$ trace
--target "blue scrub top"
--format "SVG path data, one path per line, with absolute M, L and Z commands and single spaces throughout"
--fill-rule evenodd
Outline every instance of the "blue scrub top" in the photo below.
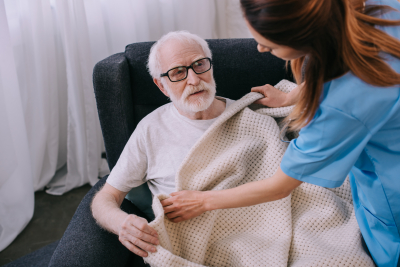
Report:
M 289 176 L 308 183 L 330 188 L 340 186 L 348 174 L 350 179 L 356 216 L 360 229 L 374 260 L 378 266 L 396 266 L 400 251 L 400 98 L 400 85 L 388 88 L 375 87 L 364 82 L 349 72 L 343 76 L 324 84 L 323 99 L 315 116 L 311 122 L 301 130 L 298 138 L 291 141 L 281 163 L 281 170 Z M 383 53 L 385 60 L 396 72 L 400 74 L 400 60 Z M 400 11 L 400 3 L 395 0 L 379 0 L 377 1 L 368 1 L 367 4 L 389 5 Z M 400 39 L 400 27 L 378 27 L 390 35 Z M 400 12 L 392 11 L 380 16 L 385 19 L 400 20 Z

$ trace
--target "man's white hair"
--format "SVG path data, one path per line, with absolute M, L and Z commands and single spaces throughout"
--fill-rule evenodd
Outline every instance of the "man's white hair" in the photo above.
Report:
M 170 32 L 160 38 L 151 48 L 149 56 L 148 61 L 147 67 L 150 74 L 153 78 L 160 79 L 160 75 L 162 74 L 162 70 L 160 60 L 160 51 L 162 46 L 168 41 L 173 40 L 177 40 L 191 44 L 200 45 L 206 57 L 212 58 L 212 54 L 207 42 L 202 38 L 197 35 L 190 33 L 187 31 L 176 31 L 174 32 Z

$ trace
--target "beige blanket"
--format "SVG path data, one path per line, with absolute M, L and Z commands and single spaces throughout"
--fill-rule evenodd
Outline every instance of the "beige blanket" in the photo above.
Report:
M 339 188 L 332 190 L 304 183 L 285 199 L 243 208 L 210 211 L 190 220 L 179 223 L 172 223 L 164 215 L 160 201 L 169 196 L 159 195 L 153 199 L 153 208 L 156 218 L 150 224 L 159 234 L 160 242 L 157 253 L 152 253 L 144 260 L 154 267 L 203 266 L 329 266 L 375 266 L 362 249 L 360 232 L 353 211 L 349 182 L 347 181 Z M 287 116 L 292 108 L 265 108 L 257 109 L 255 105 L 249 105 L 263 96 L 257 93 L 250 93 L 229 107 L 206 132 L 190 151 L 177 173 L 176 180 L 177 190 L 218 190 L 230 188 L 249 182 L 268 178 L 276 172 L 288 144 L 280 141 L 280 129 L 274 118 Z M 297 85 L 284 80 L 275 86 L 281 90 L 288 92 Z

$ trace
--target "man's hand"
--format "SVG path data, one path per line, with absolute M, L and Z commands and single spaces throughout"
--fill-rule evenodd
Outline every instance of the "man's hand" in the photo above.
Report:
M 207 211 L 205 199 L 206 199 L 206 192 L 196 191 L 181 191 L 177 192 L 171 193 L 171 197 L 160 202 L 163 205 L 164 211 L 169 220 L 176 223 L 190 219 L 198 216 Z
M 159 244 L 157 231 L 150 227 L 145 219 L 132 214 L 128 214 L 120 209 L 120 207 L 127 192 L 123 192 L 106 183 L 102 189 L 97 193 L 93 200 L 91 208 L 92 210 L 93 216 L 101 227 L 119 236 L 119 241 L 132 252 L 142 257 L 147 257 L 149 252 L 156 252 L 155 245 Z
M 265 84 L 267 85 L 252 88 L 251 91 L 260 93 L 264 95 L 264 98 L 260 99 L 253 103 L 258 104 L 259 104 L 273 108 L 281 107 L 289 105 L 288 104 L 288 94 L 283 92 L 268 84 Z
M 153 253 L 157 251 L 155 245 L 159 245 L 158 235 L 156 231 L 148 225 L 146 219 L 130 214 L 126 218 L 123 222 L 118 233 L 120 242 L 131 251 L 136 254 L 142 257 L 147 257 L 149 252 L 153 252 Z

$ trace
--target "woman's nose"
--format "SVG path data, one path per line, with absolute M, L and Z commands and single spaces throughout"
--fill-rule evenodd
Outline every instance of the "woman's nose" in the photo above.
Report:
M 264 47 L 259 44 L 257 45 L 257 49 L 260 53 L 269 52 L 270 52 L 270 49 L 268 49 Z

